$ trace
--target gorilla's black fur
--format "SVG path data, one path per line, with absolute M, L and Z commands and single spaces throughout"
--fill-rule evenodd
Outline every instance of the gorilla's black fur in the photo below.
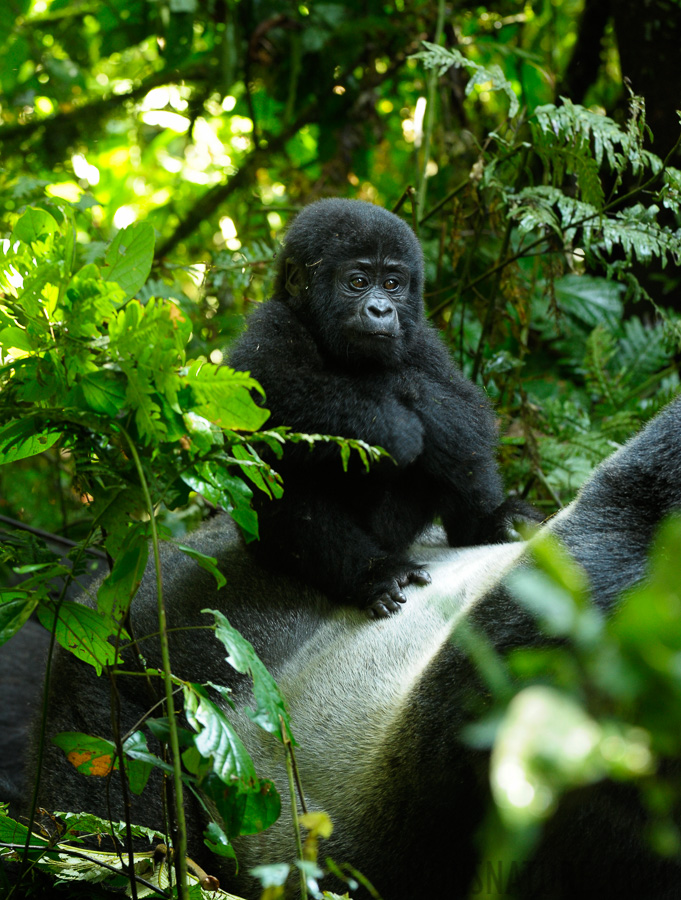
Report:
M 681 894 L 681 858 L 655 856 L 646 838 L 650 820 L 631 787 L 609 782 L 567 795 L 524 873 L 495 859 L 480 860 L 479 827 L 489 803 L 488 756 L 462 737 L 473 706 L 487 702 L 485 685 L 456 637 L 461 622 L 470 622 L 499 654 L 544 640 L 531 616 L 504 588 L 505 575 L 516 566 L 529 564 L 523 542 L 469 548 L 419 547 L 433 576 L 431 585 L 407 589 L 412 598 L 401 614 L 370 623 L 358 609 L 338 607 L 316 592 L 285 577 L 271 575 L 247 554 L 228 517 L 220 514 L 190 538 L 200 551 L 215 556 L 228 584 L 217 592 L 213 577 L 173 547 L 164 549 L 163 574 L 174 673 L 187 680 L 231 686 L 237 708 L 252 704 L 247 679 L 235 675 L 211 631 L 181 629 L 207 623 L 202 608 L 220 609 L 249 638 L 285 693 L 298 746 L 296 755 L 308 808 L 326 810 L 335 827 L 321 854 L 355 866 L 374 883 L 385 900 L 443 897 L 452 900 L 488 895 L 490 882 L 479 885 L 474 876 L 478 862 L 500 890 L 516 874 L 514 896 L 523 900 L 572 900 L 576 897 L 619 898 L 623 900 L 676 900 Z M 640 434 L 599 467 L 574 503 L 542 527 L 561 538 L 589 576 L 597 605 L 607 613 L 622 590 L 645 577 L 647 553 L 655 530 L 663 516 L 681 508 L 681 400 L 676 401 Z M 262 777 L 273 777 L 283 796 L 282 818 L 262 835 L 240 839 L 238 877 L 232 863 L 202 852 L 203 816 L 186 794 L 190 855 L 226 886 L 252 900 L 259 898 L 261 889 L 248 875 L 251 865 L 294 860 L 296 851 L 286 790 L 287 774 L 281 745 L 245 718 L 237 725 Z M 60 651 L 54 667 L 48 733 L 76 730 L 110 737 L 110 681 L 65 651 Z M 80 776 L 53 745 L 48 749 L 40 795 L 42 807 L 106 814 L 109 807 L 104 780 Z M 150 667 L 160 663 L 157 633 L 156 590 L 151 562 L 131 610 L 134 628 Z M 138 725 L 153 706 L 138 678 L 120 676 L 122 731 Z M 4 671 L 15 674 L 14 688 L 21 692 L 35 680 L 35 663 L 14 637 L 0 654 L 11 654 Z M 163 819 L 157 793 L 133 797 L 132 820 L 158 828 Z M 120 784 L 113 778 L 109 800 L 114 820 L 122 819 Z M 26 746 L 25 720 L 0 739 Z M 357 900 L 369 894 L 352 890 Z
M 356 460 L 345 475 L 336 446 L 285 448 L 284 459 L 275 465 L 284 477 L 284 499 L 274 502 L 257 497 L 261 540 L 255 547 L 264 561 L 320 587 L 330 598 L 368 606 L 374 615 L 386 615 L 404 601 L 403 586 L 429 581 L 428 573 L 406 555 L 408 547 L 437 514 L 441 516 L 451 547 L 506 540 L 506 527 L 515 504 L 505 501 L 495 459 L 496 432 L 493 414 L 484 394 L 461 374 L 423 312 L 423 258 L 419 243 L 407 224 L 388 211 L 364 202 L 333 199 L 315 202 L 297 216 L 287 234 L 279 260 L 274 296 L 250 317 L 247 330 L 231 352 L 230 364 L 251 373 L 264 387 L 272 425 L 286 425 L 297 431 L 360 439 L 388 450 L 394 460 L 375 464 L 367 474 Z

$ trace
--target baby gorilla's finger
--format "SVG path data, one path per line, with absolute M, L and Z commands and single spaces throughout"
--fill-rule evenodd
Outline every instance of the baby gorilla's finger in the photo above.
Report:
M 396 584 L 382 593 L 377 597 L 371 601 L 367 608 L 370 617 L 375 618 L 386 618 L 400 609 L 400 604 L 406 603 L 406 597 Z
M 410 584 L 423 585 L 431 584 L 431 576 L 425 568 L 416 565 L 414 568 L 410 568 L 399 575 L 396 580 L 400 587 L 405 587 Z
M 409 582 L 415 584 L 422 586 L 430 584 L 432 581 L 430 574 L 425 568 L 418 568 L 409 573 Z

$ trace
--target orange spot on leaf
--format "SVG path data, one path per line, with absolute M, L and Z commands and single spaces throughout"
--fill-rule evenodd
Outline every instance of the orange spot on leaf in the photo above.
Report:
M 112 769 L 112 758 L 110 754 L 98 755 L 93 751 L 75 750 L 67 753 L 67 758 L 71 764 L 78 769 L 82 769 L 85 774 L 102 777 L 108 775 Z

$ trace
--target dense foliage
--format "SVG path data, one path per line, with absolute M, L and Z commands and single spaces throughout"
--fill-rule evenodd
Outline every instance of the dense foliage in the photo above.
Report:
M 422 239 L 427 261 L 427 308 L 465 372 L 487 389 L 499 410 L 503 465 L 510 488 L 549 512 L 570 500 L 593 467 L 678 390 L 681 175 L 673 100 L 681 76 L 666 60 L 681 38 L 681 10 L 676 0 L 616 5 L 600 19 L 591 0 L 511 0 L 457 6 L 395 2 L 278 3 L 259 0 L 67 2 L 63 0 L 10 0 L 0 8 L 0 354 L 0 516 L 76 541 L 67 554 L 50 552 L 35 535 L 8 526 L 1 543 L 0 643 L 9 639 L 34 611 L 60 642 L 97 667 L 113 664 L 125 634 L 125 615 L 147 561 L 149 539 L 180 538 L 211 504 L 228 507 L 249 540 L 258 534 L 249 502 L 252 490 L 281 491 L 276 475 L 260 459 L 257 446 L 314 438 L 261 430 L 266 418 L 252 399 L 253 381 L 218 365 L 250 305 L 266 298 L 279 237 L 292 211 L 318 196 L 341 195 L 379 202 L 404 214 Z M 656 720 L 649 697 L 660 690 L 678 707 L 673 636 L 668 627 L 677 590 L 661 553 L 656 571 L 667 592 L 633 595 L 617 625 L 596 621 L 570 566 L 543 561 L 559 581 L 543 614 L 549 631 L 572 639 L 576 649 L 518 655 L 508 672 L 478 652 L 507 718 L 495 747 L 492 773 L 504 752 L 522 756 L 536 795 L 551 799 L 521 823 L 499 794 L 500 823 L 490 813 L 489 838 L 518 860 L 531 844 L 530 826 L 549 814 L 562 790 L 607 774 L 646 780 L 658 756 L 678 751 L 676 722 Z M 547 702 L 549 730 L 561 702 L 563 721 L 588 721 L 594 739 L 580 767 L 554 756 L 548 774 L 533 771 L 533 750 L 546 744 L 546 731 L 518 746 L 525 702 L 547 700 L 508 686 L 536 682 L 539 672 L 561 695 Z M 206 727 L 232 728 L 200 686 L 187 684 L 167 666 L 163 674 L 171 719 L 173 690 L 181 686 L 194 737 L 163 731 L 176 753 L 175 778 L 194 784 L 206 776 L 196 757 L 180 772 L 180 739 L 224 773 L 226 764 L 206 742 Z M 258 804 L 260 784 L 245 758 L 238 777 L 253 807 L 221 812 L 234 831 L 215 826 L 213 844 L 230 854 L 229 838 L 272 819 Z M 66 599 L 69 582 L 87 571 L 85 544 L 96 540 L 113 565 L 97 596 L 98 616 Z M 141 788 L 149 765 L 158 765 L 137 735 L 118 746 L 88 745 L 92 760 L 127 758 L 131 782 Z M 665 816 L 677 788 L 645 782 L 646 796 L 659 813 L 658 844 L 673 851 L 679 838 Z M 641 647 L 645 638 L 670 645 L 668 662 L 652 671 Z M 266 726 L 287 739 L 268 681 Z M 640 19 L 638 52 L 632 55 L 622 20 L 628 15 Z M 669 80 L 663 92 L 647 79 L 653 58 Z M 341 453 L 359 452 L 368 463 L 372 451 L 357 442 L 340 442 Z M 29 841 L 27 829 L 0 834 L 11 845 Z M 253 676 L 265 678 L 244 649 Z M 213 624 L 224 643 L 228 623 Z M 489 742 L 489 727 L 470 739 Z M 55 595 L 54 574 L 66 579 Z

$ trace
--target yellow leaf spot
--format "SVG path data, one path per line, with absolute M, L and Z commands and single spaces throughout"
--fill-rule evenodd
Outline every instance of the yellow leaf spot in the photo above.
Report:
M 84 768 L 87 774 L 102 777 L 106 776 L 112 771 L 112 758 L 110 754 L 98 755 L 93 751 L 75 750 L 67 753 L 67 758 L 76 769 Z

